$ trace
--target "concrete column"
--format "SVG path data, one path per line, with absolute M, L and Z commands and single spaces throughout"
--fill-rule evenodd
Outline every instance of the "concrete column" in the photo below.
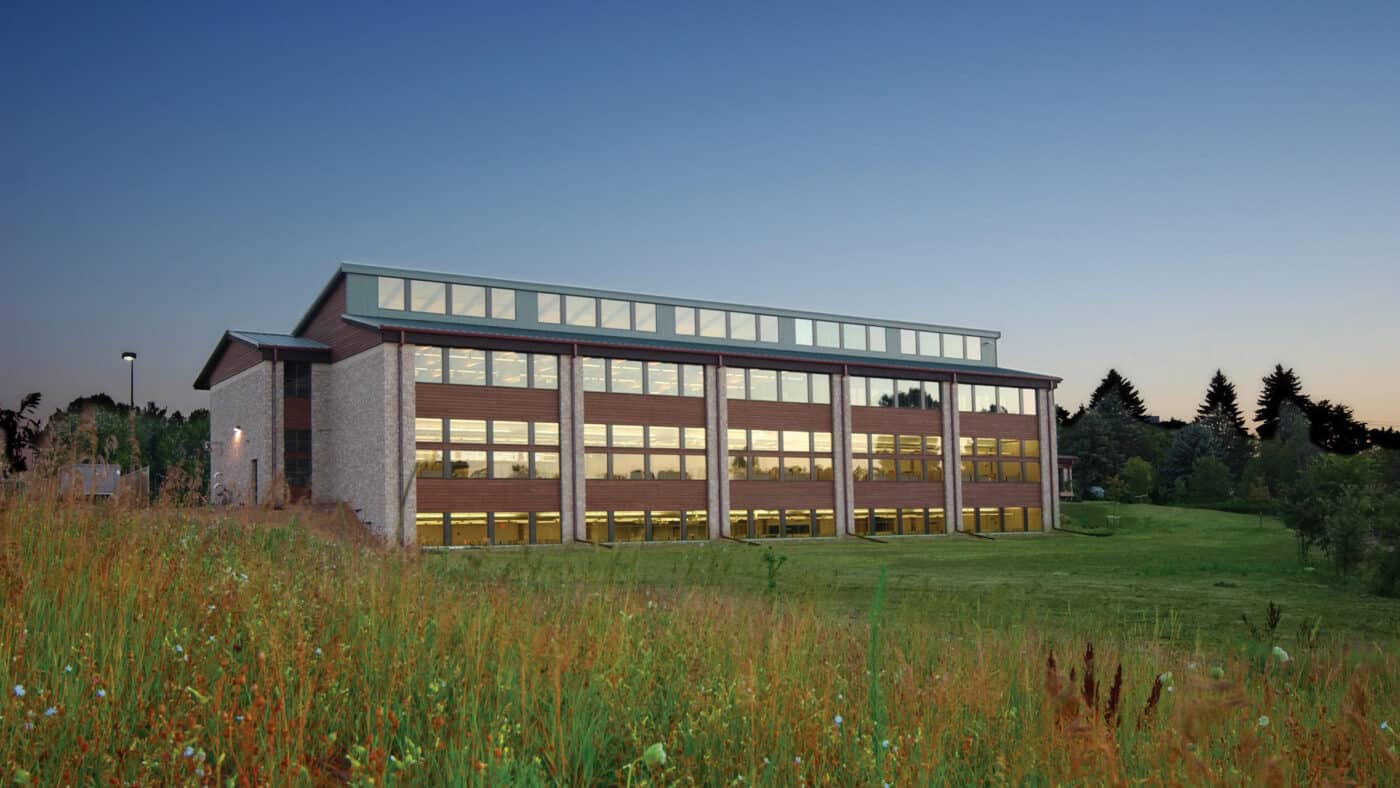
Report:
M 398 350 L 400 364 L 398 370 L 398 393 L 393 404 L 397 407 L 397 423 L 391 422 L 390 446 L 398 445 L 401 462 L 397 489 L 393 491 L 394 496 L 389 503 L 392 510 L 403 518 L 402 545 L 406 547 L 416 547 L 416 493 L 417 485 L 414 479 L 416 438 L 416 404 L 415 347 L 411 345 L 399 345 Z
M 714 487 L 716 513 L 711 519 L 710 536 L 732 536 L 729 514 L 730 508 L 730 492 L 728 476 L 728 452 L 727 448 L 728 412 L 726 370 L 723 366 L 706 365 L 707 444 L 710 461 L 709 475 L 715 482 Z M 709 427 L 713 422 L 713 430 Z
M 575 510 L 574 499 L 574 483 L 576 468 L 576 458 L 580 448 L 575 442 L 573 395 L 574 367 L 570 356 L 559 356 L 558 361 L 559 378 L 558 383 L 559 405 L 560 503 L 561 542 L 568 545 L 574 541 Z
M 940 384 L 943 404 L 944 465 L 945 499 L 946 503 L 945 518 L 945 529 L 947 533 L 954 533 L 961 529 L 962 489 L 961 468 L 959 448 L 960 426 L 957 387 L 953 382 L 945 381 Z
M 582 538 L 586 538 L 586 477 L 584 473 L 584 430 L 585 420 L 582 363 L 582 357 L 575 356 L 568 359 L 568 364 L 570 371 L 570 389 L 572 449 L 569 460 L 573 466 L 572 487 L 573 522 L 570 527 Z
M 833 373 L 830 377 L 831 388 L 833 469 L 835 494 L 834 501 L 834 512 L 837 537 L 844 537 L 852 531 L 854 502 L 850 438 L 851 428 L 851 413 L 847 376 Z
M 1056 406 L 1054 388 L 1045 391 L 1046 399 L 1046 419 L 1048 440 L 1042 440 L 1042 453 L 1046 457 L 1042 465 L 1043 478 L 1048 473 L 1050 479 L 1051 507 L 1044 511 L 1049 520 L 1048 527 L 1058 528 L 1061 524 L 1061 507 L 1058 466 L 1058 436 Z

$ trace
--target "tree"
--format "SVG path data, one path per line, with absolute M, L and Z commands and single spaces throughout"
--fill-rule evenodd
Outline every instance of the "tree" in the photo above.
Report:
M 1281 409 L 1276 439 L 1261 441 L 1258 459 L 1262 475 L 1274 499 L 1287 498 L 1306 469 L 1320 452 L 1310 439 L 1310 426 L 1306 417 L 1293 402 L 1285 402 Z
M 1280 411 L 1284 403 L 1292 403 L 1305 413 L 1311 404 L 1310 399 L 1303 393 L 1300 380 L 1291 368 L 1285 370 L 1281 364 L 1276 364 L 1275 370 L 1263 379 L 1263 386 L 1254 418 L 1258 424 L 1257 433 L 1261 439 L 1270 439 L 1275 435 L 1279 427 Z
M 1241 437 L 1247 433 L 1244 419 L 1239 409 L 1236 388 L 1223 374 L 1222 370 L 1217 369 L 1209 384 L 1204 400 L 1197 410 L 1198 420 L 1210 420 L 1219 423 L 1222 428 L 1226 425 Z M 1219 439 L 1225 436 L 1217 435 Z
M 1329 502 L 1323 520 L 1328 546 L 1328 554 L 1338 572 L 1345 575 L 1360 565 L 1365 555 L 1372 525 L 1377 515 L 1377 501 L 1359 486 L 1345 485 L 1335 499 Z
M 1178 479 L 1184 479 L 1191 474 L 1196 462 L 1201 458 L 1207 456 L 1221 456 L 1221 448 L 1214 434 L 1203 425 L 1196 422 L 1176 432 L 1161 464 L 1161 477 L 1168 490 L 1173 490 Z
M 1285 525 L 1296 532 L 1300 554 L 1306 555 L 1310 547 L 1317 546 L 1330 553 L 1330 535 L 1327 525 L 1327 517 L 1347 488 L 1364 489 L 1375 478 L 1368 457 L 1320 454 L 1306 467 L 1286 495 L 1282 514 Z
M 1187 484 L 1188 493 L 1192 501 L 1199 504 L 1219 503 L 1227 499 L 1231 491 L 1231 478 L 1229 470 L 1222 460 L 1215 456 L 1208 454 L 1197 459 L 1193 465 Z
M 1126 495 L 1133 500 L 1141 500 L 1146 498 L 1155 490 L 1156 474 L 1151 464 L 1142 458 L 1134 456 L 1127 461 L 1120 476 L 1126 488 Z
M 1114 369 L 1110 369 L 1098 386 L 1091 395 L 1088 407 L 1091 411 L 1096 408 L 1109 393 L 1114 393 L 1120 401 L 1123 408 L 1135 419 L 1146 422 L 1147 416 L 1145 404 L 1134 385 Z
M 1340 404 L 1334 404 L 1325 399 L 1308 406 L 1307 411 L 1311 426 L 1310 434 L 1313 442 L 1325 450 L 1341 454 L 1355 454 L 1367 448 L 1369 444 L 1367 425 L 1356 420 L 1350 407 Z
M 34 444 L 39 434 L 39 424 L 32 414 L 41 402 L 41 393 L 34 392 L 22 397 L 18 409 L 0 409 L 0 449 L 3 449 L 3 462 L 0 471 L 8 469 L 17 473 L 26 471 L 28 467 L 27 452 Z

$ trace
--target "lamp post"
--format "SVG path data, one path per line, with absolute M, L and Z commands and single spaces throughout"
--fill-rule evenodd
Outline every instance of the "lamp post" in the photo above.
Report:
M 130 378 L 129 405 L 130 409 L 134 412 L 134 368 L 137 357 L 136 352 L 126 351 L 121 353 L 121 358 L 130 365 Z

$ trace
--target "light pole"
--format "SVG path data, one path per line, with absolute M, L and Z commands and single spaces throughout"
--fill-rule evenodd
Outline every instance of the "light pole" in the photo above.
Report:
M 130 365 L 130 378 L 129 405 L 130 409 L 134 412 L 134 368 L 137 357 L 136 352 L 126 351 L 121 353 L 121 358 Z

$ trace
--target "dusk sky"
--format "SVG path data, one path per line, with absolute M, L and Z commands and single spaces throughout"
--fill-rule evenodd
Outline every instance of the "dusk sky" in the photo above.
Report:
M 0 407 L 40 390 L 44 416 L 79 394 L 128 395 L 123 349 L 140 353 L 136 397 L 186 411 L 209 403 L 191 384 L 225 328 L 289 331 L 341 260 L 997 329 L 1002 365 L 1063 376 L 1058 402 L 1072 410 L 1112 366 L 1136 383 L 1155 415 L 1190 418 L 1217 366 L 1234 380 L 1251 415 L 1261 378 L 1278 361 L 1297 370 L 1309 394 L 1347 403 L 1372 426 L 1400 426 L 1400 3 L 1065 5 L 1061 3 L 889 7 L 741 4 L 687 9 L 593 4 L 499 10 L 383 4 L 195 4 L 177 9 L 118 4 L 8 3 L 0 18 Z

